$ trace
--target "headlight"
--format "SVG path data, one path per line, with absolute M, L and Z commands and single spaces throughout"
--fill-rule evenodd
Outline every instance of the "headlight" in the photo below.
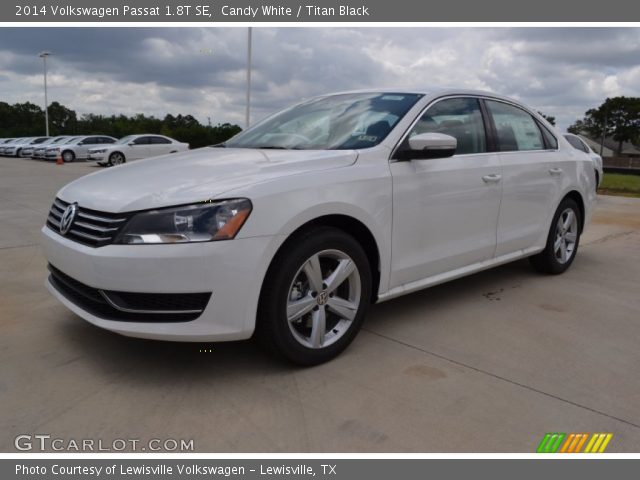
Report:
M 97 149 L 95 150 L 91 150 L 90 149 L 89 154 L 97 154 L 106 152 L 106 149 Z
M 199 242 L 230 239 L 234 238 L 248 217 L 252 209 L 251 202 L 247 199 L 235 199 L 209 203 L 205 203 L 148 211 L 136 214 L 126 223 L 122 231 L 113 242 L 119 244 L 153 244 Z

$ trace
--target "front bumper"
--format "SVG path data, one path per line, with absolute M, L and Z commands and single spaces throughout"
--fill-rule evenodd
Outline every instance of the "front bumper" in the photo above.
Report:
M 188 294 L 200 292 L 211 292 L 211 296 L 202 313 L 194 319 L 171 321 L 164 319 L 155 322 L 145 318 L 144 322 L 134 315 L 129 318 L 125 315 L 117 320 L 107 319 L 94 309 L 91 313 L 82 303 L 63 293 L 49 277 L 46 282 L 47 289 L 69 309 L 92 324 L 128 336 L 164 340 L 201 342 L 247 339 L 253 334 L 259 297 L 263 279 L 278 242 L 276 237 L 256 237 L 216 242 L 168 245 L 112 245 L 96 248 L 83 245 L 66 238 L 44 226 L 42 231 L 45 256 L 51 265 L 72 279 L 94 289 L 121 292 L 135 292 L 151 294 Z
M 88 162 L 89 161 L 103 161 L 105 158 L 106 153 L 88 153 L 86 158 Z

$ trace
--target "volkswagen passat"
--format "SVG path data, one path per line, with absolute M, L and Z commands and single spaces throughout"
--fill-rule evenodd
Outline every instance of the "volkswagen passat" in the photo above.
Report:
M 57 137 L 52 137 L 47 140 L 39 145 L 35 145 L 30 151 L 31 158 L 36 159 L 45 159 L 46 149 L 54 145 L 58 145 L 63 143 L 70 139 L 70 136 L 55 136 Z M 26 151 L 24 154 L 25 156 L 29 150 L 24 149 Z
M 350 92 L 311 99 L 272 116 L 221 145 L 135 163 L 82 177 L 59 190 L 42 233 L 50 270 L 46 286 L 68 308 L 94 325 L 129 336 L 191 342 L 247 339 L 255 333 L 266 344 L 298 364 L 317 364 L 336 356 L 355 338 L 369 305 L 527 256 L 536 269 L 551 274 L 563 273 L 575 259 L 582 230 L 589 219 L 595 199 L 594 174 L 590 159 L 576 150 L 533 109 L 500 95 L 462 90 Z
M 111 166 L 119 165 L 132 160 L 136 160 L 164 155 L 189 150 L 189 144 L 183 143 L 169 137 L 158 135 L 142 134 L 144 135 L 132 135 L 124 137 L 112 144 L 89 149 L 87 159 Z
M 115 143 L 118 140 L 113 137 L 101 135 L 94 135 L 90 136 L 85 136 L 73 137 L 62 144 L 48 147 L 45 152 L 45 158 L 56 160 L 59 154 L 64 162 L 71 162 L 75 160 L 86 160 L 90 149 Z
M 593 167 L 595 171 L 596 181 L 596 186 L 599 186 L 602 181 L 604 173 L 603 170 L 603 162 L 602 157 L 593 150 L 584 140 L 584 139 L 577 135 L 569 133 L 562 134 L 568 142 L 576 149 L 588 155 L 593 163 Z

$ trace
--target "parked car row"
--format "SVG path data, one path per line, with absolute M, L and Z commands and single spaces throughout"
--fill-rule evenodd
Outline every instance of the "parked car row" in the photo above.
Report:
M 31 137 L 9 138 L 0 139 L 0 155 L 27 158 L 50 160 L 55 160 L 60 156 L 64 162 L 79 160 L 97 161 L 99 164 L 111 166 L 121 164 L 131 160 L 135 160 L 184 151 L 189 149 L 189 145 L 166 136 L 153 134 L 139 134 L 124 137 L 119 140 L 113 137 L 104 135 L 96 135 L 41 137 Z

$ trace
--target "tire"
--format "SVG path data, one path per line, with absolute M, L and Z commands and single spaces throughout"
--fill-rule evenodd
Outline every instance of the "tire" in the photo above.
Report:
M 579 207 L 573 199 L 569 198 L 564 198 L 560 204 L 554 215 L 550 228 L 545 249 L 538 254 L 530 257 L 530 262 L 537 271 L 548 274 L 560 274 L 566 271 L 570 267 L 574 260 L 578 249 L 580 237 L 581 216 Z
M 109 166 L 114 166 L 122 164 L 126 162 L 125 156 L 122 153 L 118 152 L 114 152 L 109 156 L 108 165 Z
M 71 162 L 75 160 L 75 153 L 69 150 L 65 150 L 61 155 L 63 162 L 67 163 Z
M 353 340 L 361 327 L 371 299 L 372 277 L 368 259 L 362 247 L 353 237 L 338 229 L 330 227 L 318 227 L 292 238 L 273 260 L 264 282 L 258 312 L 256 335 L 259 341 L 270 350 L 299 365 L 308 366 L 324 363 L 339 355 Z M 338 271 L 343 272 L 338 277 L 331 275 Z M 325 328 L 320 328 L 324 320 Z

